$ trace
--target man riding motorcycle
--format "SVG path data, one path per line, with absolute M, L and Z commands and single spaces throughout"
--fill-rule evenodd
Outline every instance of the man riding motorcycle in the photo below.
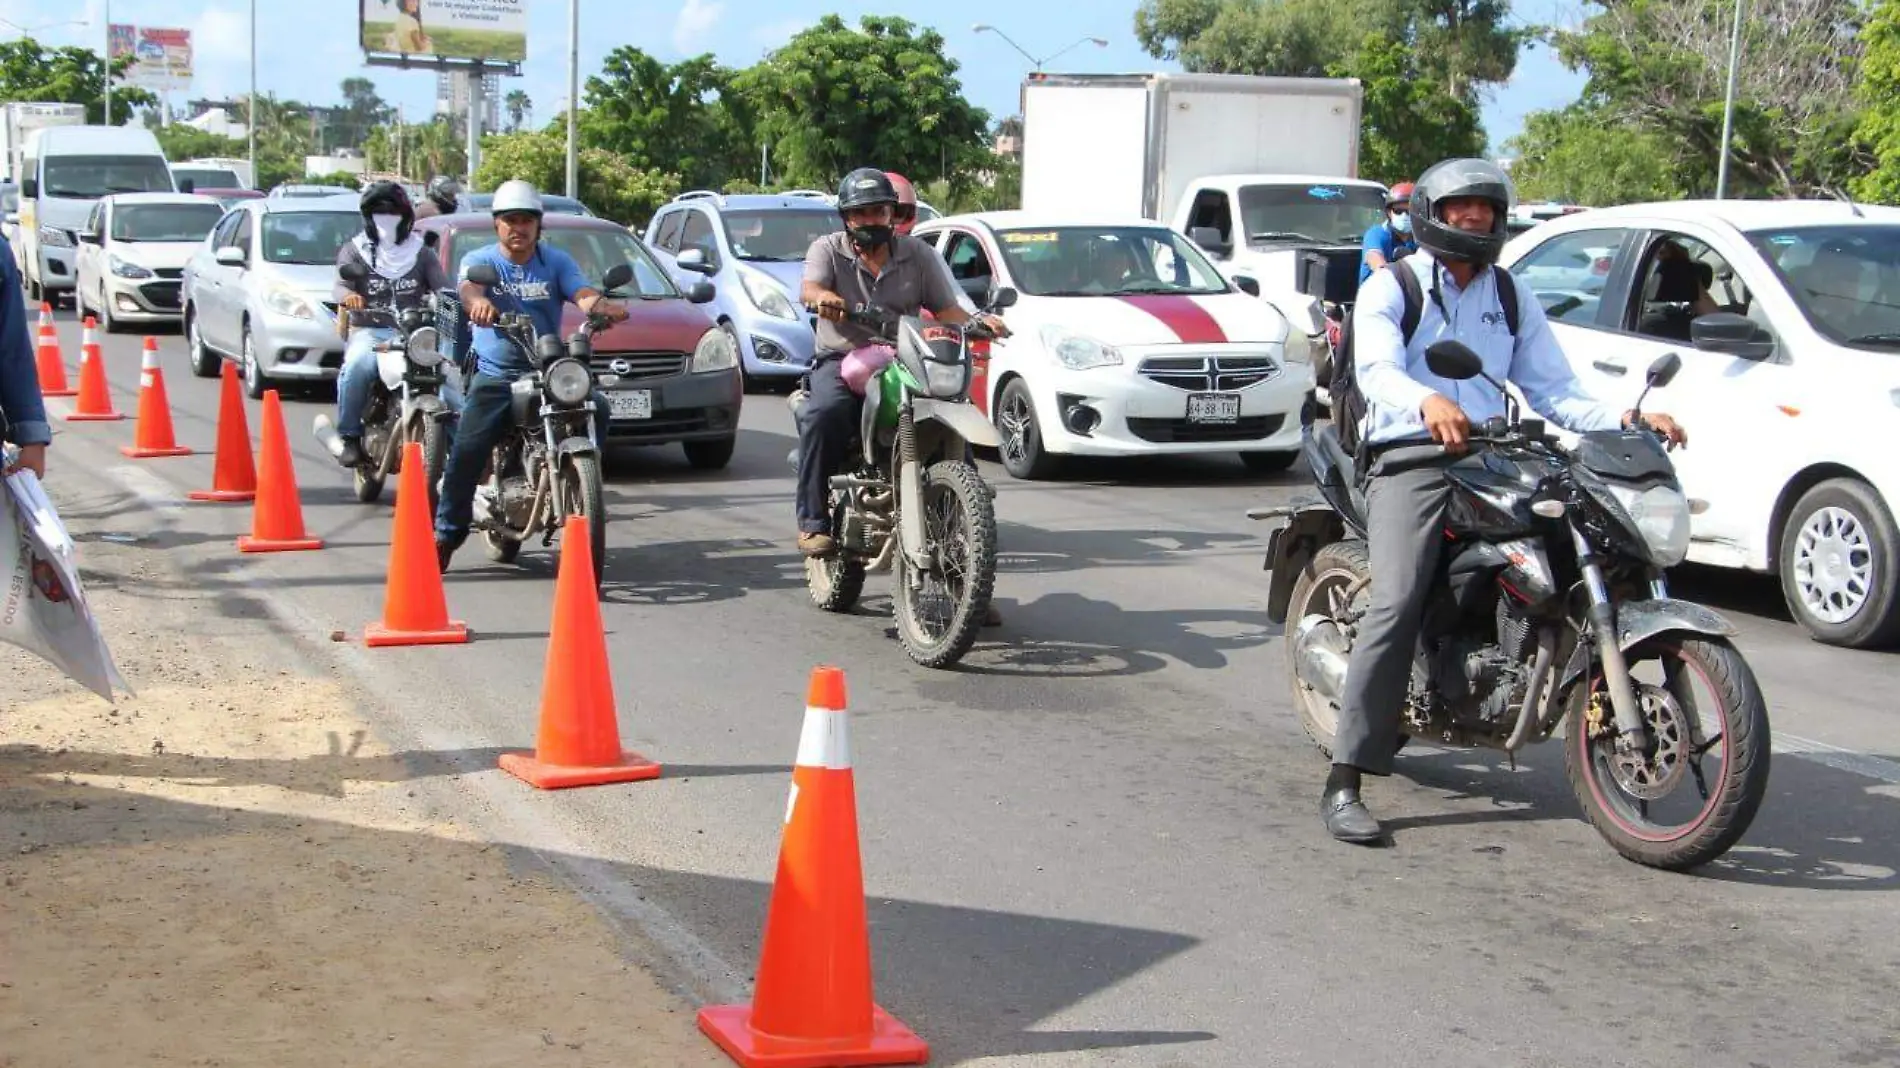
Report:
M 873 168 L 859 168 L 844 176 L 836 205 L 847 229 L 815 239 L 808 250 L 800 299 L 820 314 L 804 419 L 801 424 L 797 498 L 798 548 L 807 556 L 822 556 L 837 549 L 830 530 L 828 478 L 842 463 L 857 425 L 860 401 L 840 375 L 843 356 L 875 339 L 872 329 L 846 321 L 845 312 L 851 306 L 874 303 L 896 313 L 911 315 L 925 309 L 946 323 L 965 323 L 973 318 L 959 303 L 959 292 L 935 251 L 919 239 L 896 234 L 892 219 L 899 197 L 888 176 Z M 997 316 L 981 316 L 984 324 L 1003 337 L 1008 329 Z
M 1362 286 L 1372 273 L 1416 251 L 1418 246 L 1412 235 L 1412 223 L 1409 212 L 1415 185 L 1406 181 L 1393 186 L 1387 195 L 1386 218 L 1368 229 L 1363 238 L 1362 260 L 1359 273 L 1359 281 Z
M 363 232 L 340 247 L 337 257 L 338 277 L 333 296 L 348 313 L 349 331 L 343 367 L 339 371 L 336 427 L 342 446 L 338 461 L 346 469 L 362 464 L 363 413 L 378 373 L 377 345 L 395 338 L 397 323 L 388 310 L 393 300 L 397 313 L 421 307 L 426 297 L 448 285 L 439 259 L 414 229 L 416 214 L 404 189 L 394 181 L 373 183 L 362 195 L 360 206 L 364 222 Z M 360 285 L 342 277 L 342 269 L 352 262 L 368 267 L 369 275 Z M 452 410 L 459 407 L 452 380 L 445 384 L 444 400 Z
M 917 198 L 914 186 L 908 178 L 896 172 L 885 172 L 898 199 L 892 213 L 894 230 L 899 235 L 910 236 L 917 222 Z
M 419 219 L 437 215 L 451 215 L 457 213 L 460 184 L 453 179 L 446 176 L 438 175 L 431 180 L 426 189 L 424 203 L 418 206 L 416 214 Z
M 1384 831 L 1360 797 L 1361 774 L 1390 775 L 1427 595 L 1443 543 L 1442 518 L 1450 490 L 1442 468 L 1465 450 L 1472 425 L 1505 414 L 1504 399 L 1481 379 L 1463 382 L 1439 378 L 1428 369 L 1425 352 L 1437 340 L 1455 339 L 1479 354 L 1491 379 L 1515 382 L 1533 407 L 1551 422 L 1576 432 L 1626 427 L 1631 416 L 1586 394 L 1562 354 L 1541 307 L 1527 291 L 1517 290 L 1520 321 L 1514 337 L 1500 297 L 1500 272 L 1493 265 L 1507 238 L 1506 220 L 1515 198 L 1512 183 L 1498 166 L 1480 159 L 1457 159 L 1438 163 L 1419 178 L 1409 206 L 1420 252 L 1375 273 L 1360 290 L 1354 314 L 1354 368 L 1367 405 L 1361 434 L 1371 576 L 1370 607 L 1360 622 L 1346 675 L 1330 774 L 1323 789 L 1321 813 L 1329 833 L 1345 842 L 1366 843 L 1381 840 Z M 1397 271 L 1413 271 L 1426 298 L 1408 344 L 1401 327 L 1405 298 Z M 1394 448 L 1434 443 L 1444 446 L 1448 457 L 1386 469 L 1384 455 Z M 1642 420 L 1674 446 L 1687 442 L 1681 427 L 1665 413 L 1643 413 Z
M 563 306 L 570 301 L 589 314 L 600 314 L 612 322 L 626 319 L 627 308 L 604 297 L 565 251 L 539 242 L 544 205 L 533 184 L 515 179 L 502 184 L 494 194 L 490 212 L 495 221 L 498 243 L 468 253 L 460 266 L 459 295 L 472 328 L 475 372 L 466 385 L 462 413 L 446 467 L 435 521 L 438 562 L 444 572 L 455 550 L 465 541 L 472 521 L 473 497 L 491 452 L 512 420 L 511 383 L 531 369 L 528 357 L 493 327 L 502 313 L 526 314 L 532 319 L 537 335 L 559 335 Z M 503 281 L 491 293 L 466 278 L 475 264 L 493 265 Z M 608 402 L 597 388 L 592 396 L 597 440 L 604 446 L 608 427 Z

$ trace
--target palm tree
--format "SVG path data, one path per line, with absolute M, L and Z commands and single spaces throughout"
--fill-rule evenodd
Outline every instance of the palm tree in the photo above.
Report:
M 505 95 L 504 104 L 509 115 L 511 132 L 518 132 L 523 126 L 532 111 L 532 103 L 528 93 L 516 88 Z

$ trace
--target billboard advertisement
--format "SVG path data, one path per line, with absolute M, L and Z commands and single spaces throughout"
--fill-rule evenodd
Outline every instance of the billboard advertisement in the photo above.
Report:
M 160 92 L 189 89 L 193 72 L 193 56 L 190 29 L 142 27 L 127 24 L 111 24 L 109 28 L 109 51 L 114 62 L 128 55 L 135 59 L 125 75 L 125 83 Z
M 527 0 L 360 0 L 360 45 L 366 53 L 401 56 L 410 60 L 451 59 L 502 64 L 520 63 L 526 59 Z

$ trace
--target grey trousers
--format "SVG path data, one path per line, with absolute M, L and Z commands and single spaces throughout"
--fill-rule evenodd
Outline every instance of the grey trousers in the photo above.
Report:
M 1443 469 L 1448 459 L 1384 473 L 1378 461 L 1371 467 L 1365 491 L 1371 574 L 1369 608 L 1359 625 L 1349 661 L 1333 754 L 1333 762 L 1353 766 L 1370 775 L 1390 775 L 1400 732 L 1401 708 L 1406 697 L 1427 598 L 1443 545 L 1442 523 L 1449 492 Z

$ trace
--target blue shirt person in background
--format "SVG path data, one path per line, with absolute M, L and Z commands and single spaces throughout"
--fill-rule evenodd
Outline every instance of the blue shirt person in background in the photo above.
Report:
M 563 308 L 568 302 L 617 322 L 628 317 L 625 307 L 608 300 L 585 278 L 571 255 L 539 242 L 543 205 L 538 192 L 526 181 L 508 181 L 497 189 L 491 206 L 499 241 L 464 257 L 459 282 L 461 300 L 472 327 L 475 373 L 468 382 L 453 445 L 445 468 L 435 522 L 438 563 L 443 570 L 470 530 L 476 487 L 491 454 L 512 420 L 511 384 L 533 368 L 529 357 L 493 328 L 500 314 L 524 314 L 530 318 L 538 335 L 559 336 Z M 467 280 L 470 267 L 487 263 L 497 270 L 501 281 L 490 291 Z M 607 432 L 607 400 L 597 389 L 593 395 L 596 440 L 604 444 Z
M 0 407 L 5 439 L 20 447 L 17 462 L 5 470 L 7 475 L 24 467 L 43 479 L 45 472 L 45 452 L 51 436 L 38 377 L 34 340 L 28 328 L 22 293 L 22 281 L 9 244 L 0 238 Z
M 1411 234 L 1410 203 L 1414 188 L 1413 183 L 1400 183 L 1390 190 L 1387 197 L 1386 218 L 1366 231 L 1362 244 L 1362 258 L 1358 280 L 1362 286 L 1373 272 L 1394 262 L 1417 249 L 1417 245 Z

